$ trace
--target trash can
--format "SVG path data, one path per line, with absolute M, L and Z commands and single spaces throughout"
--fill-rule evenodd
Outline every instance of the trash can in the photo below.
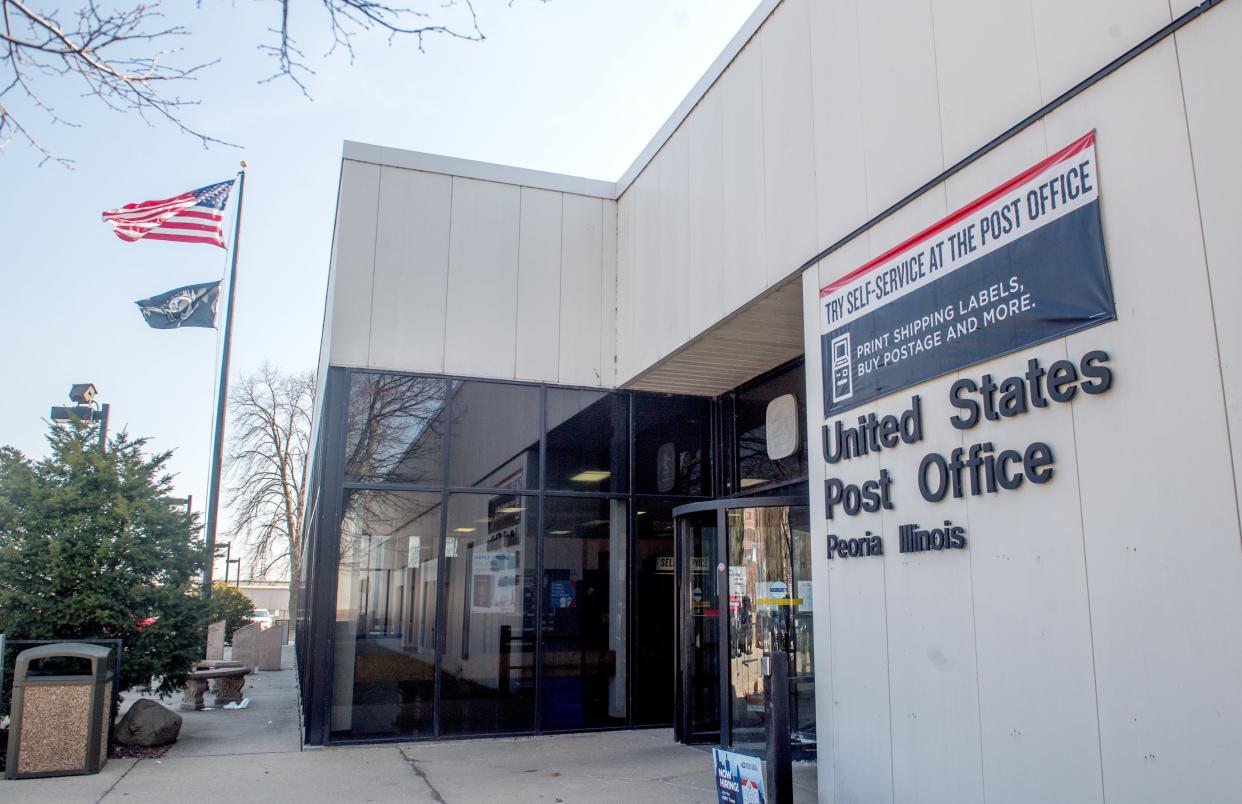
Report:
M 109 722 L 113 684 L 113 651 L 108 647 L 79 643 L 58 643 L 27 649 L 17 655 L 13 679 L 10 733 L 5 776 L 9 779 L 17 779 L 98 773 L 107 760 Z M 31 662 L 54 658 L 90 663 L 88 674 L 56 674 L 30 670 Z

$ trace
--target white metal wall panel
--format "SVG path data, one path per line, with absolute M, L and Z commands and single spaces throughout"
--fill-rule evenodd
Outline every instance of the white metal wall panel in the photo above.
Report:
M 817 232 L 814 134 L 812 103 L 808 0 L 785 0 L 764 25 L 761 38 L 763 103 L 763 152 L 765 207 L 765 286 L 776 284 L 792 274 L 817 250 Z
M 893 802 L 892 735 L 888 649 L 887 608 L 883 562 L 877 561 L 826 559 L 825 533 L 853 536 L 847 517 L 836 516 L 832 522 L 825 519 L 822 507 L 823 459 L 817 418 L 809 412 L 822 410 L 822 396 L 817 407 L 812 409 L 808 396 L 808 414 L 814 427 L 808 430 L 811 464 L 819 469 L 810 484 L 820 498 L 812 512 L 812 540 L 822 548 L 813 550 L 813 575 L 819 600 L 827 601 L 815 618 L 815 656 L 832 656 L 831 688 L 817 686 L 817 732 L 820 742 L 831 737 L 833 748 L 833 769 L 819 768 L 820 800 L 857 804 Z M 867 235 L 862 235 L 818 264 L 818 283 L 826 284 L 866 261 L 870 255 Z M 874 456 L 837 464 L 832 475 L 852 484 L 877 477 L 879 465 Z M 818 331 L 818 294 L 816 290 L 814 324 L 806 323 L 807 332 Z M 860 415 L 875 411 L 872 405 L 857 409 Z
M 603 256 L 603 203 L 600 199 L 566 194 L 563 201 L 559 357 L 559 378 L 561 383 L 596 386 L 603 384 L 599 364 L 601 321 L 600 309 L 602 292 L 600 264 Z
M 653 277 L 655 294 L 644 307 L 649 311 L 648 324 L 658 333 L 659 343 L 655 357 L 661 358 L 683 345 L 691 335 L 687 313 L 688 305 L 687 298 L 690 292 L 689 169 L 687 138 L 684 130 L 679 130 L 670 139 L 658 157 L 661 161 L 658 203 L 659 214 L 658 275 Z
M 1102 214 L 1120 320 L 1067 338 L 1071 355 L 1101 347 L 1115 357 L 1116 389 L 1092 403 L 1074 406 L 1091 600 L 1106 797 L 1123 801 L 1212 800 L 1220 791 L 1242 789 L 1242 765 L 1235 760 L 1242 747 L 1242 687 L 1237 682 L 1237 668 L 1242 666 L 1242 558 L 1221 388 L 1201 232 L 1174 43 L 1167 40 L 1046 120 L 1049 142 L 1067 142 L 1092 127 L 1097 127 Z
M 637 196 L 637 186 L 642 177 L 640 176 L 617 204 L 616 346 L 615 359 L 616 380 L 618 384 L 625 378 L 631 375 L 636 364 L 634 356 L 637 337 L 634 331 L 635 306 L 634 301 L 634 285 L 636 273 L 635 240 Z
M 1213 315 L 1228 417 L 1236 493 L 1242 498 L 1242 316 L 1237 315 L 1237 308 L 1242 298 L 1242 272 L 1238 256 L 1242 254 L 1242 227 L 1239 223 L 1238 188 L 1242 186 L 1242 161 L 1238 157 L 1239 143 L 1238 132 L 1242 130 L 1242 47 L 1242 4 L 1233 1 L 1213 10 L 1211 19 L 1184 27 L 1176 36 L 1183 87 L 1213 303 Z
M 718 82 L 716 89 L 721 92 L 723 135 L 723 220 L 727 222 L 723 232 L 723 257 L 720 281 L 725 294 L 725 310 L 732 310 L 754 297 L 765 287 L 765 244 L 762 84 L 760 47 L 752 40 Z
M 562 193 L 523 187 L 521 195 L 517 281 L 517 319 L 515 353 L 515 375 L 518 379 L 556 381 L 559 375 L 558 346 L 560 338 L 561 256 L 562 226 Z
M 618 288 L 617 277 L 619 260 L 618 247 L 618 204 L 611 200 L 603 200 L 601 208 L 602 228 L 601 295 L 600 299 L 601 333 L 598 363 L 601 374 L 601 385 L 612 388 L 616 383 L 616 361 Z
M 712 91 L 707 94 L 687 120 L 682 129 L 687 139 L 689 182 L 689 286 L 694 289 L 686 301 L 688 329 L 692 333 L 701 332 L 721 319 L 725 313 L 724 292 L 720 282 L 722 255 L 723 198 L 722 177 L 722 130 L 720 92 Z
M 911 469 L 895 472 L 892 494 L 895 509 L 866 524 L 880 524 L 889 537 L 885 548 L 891 551 L 882 562 L 886 597 L 892 736 L 894 800 L 964 804 L 983 801 L 972 583 L 969 551 L 901 556 L 895 535 L 900 524 L 917 523 L 924 528 L 940 526 L 945 519 L 964 526 L 968 520 L 965 501 L 949 498 L 938 504 L 926 503 L 918 493 Z M 946 390 L 953 377 L 943 377 L 897 393 L 877 405 L 865 406 L 879 415 L 901 415 L 913 394 L 921 395 L 925 440 L 917 445 L 900 445 L 877 461 L 867 461 L 874 480 L 882 463 L 909 462 L 932 450 L 947 454 L 963 443 L 963 433 L 944 425 L 950 413 Z M 870 230 L 870 249 L 872 258 L 947 214 L 943 188 L 924 195 Z M 849 537 L 859 536 L 864 521 L 846 518 Z M 928 751 L 926 746 L 939 742 L 955 746 L 954 752 Z M 859 568 L 843 560 L 842 573 Z
M 666 301 L 658 296 L 661 280 L 659 198 L 662 163 L 657 157 L 634 183 L 630 191 L 636 191 L 632 220 L 634 257 L 631 268 L 633 275 L 630 317 L 632 340 L 629 344 L 621 344 L 618 350 L 628 351 L 629 364 L 635 369 L 652 364 L 658 359 L 661 336 L 659 329 L 659 306 Z
M 811 101 L 813 109 L 818 247 L 831 244 L 866 221 L 868 211 L 866 154 L 861 115 L 861 86 L 857 15 L 854 0 L 836 0 L 832 2 L 812 2 L 810 10 L 812 89 Z
M 445 367 L 447 372 L 512 379 L 515 371 L 514 341 L 515 333 L 520 194 L 519 187 L 457 177 L 453 189 L 447 306 Z
M 943 138 L 943 158 L 946 165 L 955 163 L 1001 132 L 1023 119 L 1042 104 L 1030 0 L 994 0 L 984 3 L 973 0 L 933 0 L 936 66 L 940 104 L 939 120 Z
M 943 168 L 934 35 L 929 0 L 895 0 L 885 3 L 857 2 L 863 130 L 867 167 L 869 212 L 876 215 L 925 181 L 939 174 Z
M 1083 529 L 1079 507 L 1072 403 L 1055 405 L 996 423 L 984 420 L 964 434 L 963 443 L 992 442 L 996 450 L 1021 449 L 1038 440 L 1054 445 L 1056 480 L 1040 489 L 972 497 L 969 502 L 968 524 L 977 647 L 979 710 L 985 790 L 989 800 L 1017 804 L 1103 801 Z M 1049 155 L 1043 124 L 1036 124 L 1000 147 L 992 156 L 969 167 L 946 182 L 947 209 L 957 209 Z M 1082 355 L 1068 353 L 1064 339 L 974 366 L 938 382 L 933 395 L 943 400 L 956 377 L 979 377 L 986 372 L 998 379 L 1022 374 L 1033 356 L 1045 367 L 1060 359 L 1078 360 Z M 945 428 L 944 417 L 927 420 L 930 426 Z
M 445 307 L 448 265 L 449 219 L 452 177 L 384 166 L 380 173 L 378 220 L 375 230 L 375 271 L 367 365 L 416 371 L 443 372 Z
M 339 207 L 335 233 L 331 311 L 331 335 L 330 362 L 336 365 L 365 366 L 368 358 L 371 307 L 375 254 L 375 235 L 378 211 L 380 168 L 374 165 L 344 160 L 342 166 Z
M 1040 81 L 1044 101 L 1051 100 L 1147 37 L 1171 19 L 1169 0 L 1094 0 L 1088 3 L 1077 0 L 1041 0 L 1030 3 L 1030 12 L 1034 20 L 1036 46 L 1039 59 Z

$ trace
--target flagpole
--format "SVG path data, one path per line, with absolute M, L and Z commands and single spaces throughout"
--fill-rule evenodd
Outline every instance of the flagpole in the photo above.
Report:
M 228 380 L 239 245 L 240 228 L 243 210 L 245 170 L 247 163 L 243 161 L 238 176 L 237 206 L 232 244 L 232 256 L 229 276 L 220 373 L 217 398 L 212 460 L 206 516 L 205 535 L 207 558 L 204 570 L 202 595 L 204 599 L 210 599 L 214 568 L 214 553 L 217 530 L 228 391 Z

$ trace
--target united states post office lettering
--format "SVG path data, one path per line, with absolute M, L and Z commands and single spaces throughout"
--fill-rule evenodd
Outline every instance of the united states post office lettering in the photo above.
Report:
M 1086 352 L 1077 363 L 1059 359 L 1046 369 L 1037 358 L 1029 359 L 1025 373 L 998 381 L 987 372 L 978 379 L 964 378 L 955 381 L 949 391 L 949 402 L 957 412 L 948 421 L 958 430 L 970 430 L 982 420 L 999 421 L 1072 400 L 1080 389 L 1087 395 L 1097 395 L 1111 389 L 1113 376 L 1107 352 L 1096 350 Z M 986 440 L 966 447 L 956 447 L 947 455 L 929 451 L 921 460 L 914 479 L 924 500 L 936 503 L 951 495 L 956 498 L 1016 490 L 1025 484 L 1043 485 L 1055 476 L 1053 446 L 1039 440 L 1018 449 Z M 825 462 L 832 464 L 923 440 L 921 396 L 913 395 L 904 414 L 879 416 L 874 413 L 858 416 L 856 425 L 845 426 L 840 419 L 822 426 L 822 443 Z M 848 517 L 894 509 L 892 487 L 897 481 L 886 467 L 876 479 L 851 484 L 835 477 L 824 480 L 825 518 L 835 520 L 838 509 Z M 864 555 L 881 553 L 864 550 Z

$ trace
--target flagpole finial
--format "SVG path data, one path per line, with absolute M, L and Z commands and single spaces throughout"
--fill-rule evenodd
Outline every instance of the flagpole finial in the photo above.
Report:
M 242 169 L 247 169 L 248 165 L 247 161 L 243 160 L 239 163 Z

